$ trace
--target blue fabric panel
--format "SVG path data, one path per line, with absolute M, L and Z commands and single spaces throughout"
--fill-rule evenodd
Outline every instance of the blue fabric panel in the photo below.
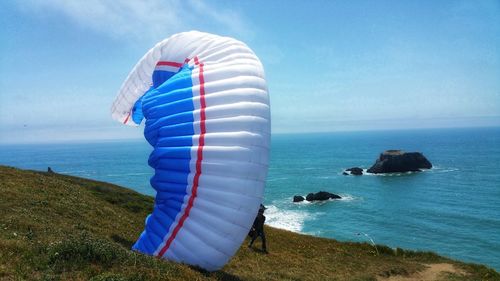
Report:
M 167 213 L 162 210 L 161 208 L 155 207 L 154 213 L 154 217 L 156 217 L 157 221 L 161 224 L 166 231 L 168 231 L 167 229 L 167 227 L 168 229 L 175 219 L 175 216 L 174 218 L 170 217 Z
M 153 176 L 150 180 L 150 182 L 153 187 L 157 192 L 157 196 L 161 193 L 174 193 L 185 194 L 186 185 L 182 184 L 158 181 Z
M 187 78 L 190 82 L 191 81 L 192 71 L 192 67 L 189 67 L 186 63 L 179 71 L 176 75 L 172 76 L 172 78 L 167 80 L 158 87 L 158 91 L 159 90 L 163 92 L 166 92 L 165 88 L 166 88 L 170 89 L 168 91 L 183 89 L 190 88 L 192 87 L 192 81 L 188 84 L 184 83 Z M 178 98 L 174 100 L 178 100 L 181 98 Z
M 181 209 L 187 193 L 188 177 L 190 173 L 190 167 L 192 140 L 194 134 L 193 121 L 193 110 L 191 68 L 184 66 L 176 73 L 165 71 L 153 71 L 153 86 L 136 104 L 137 119 L 141 117 L 139 109 L 142 105 L 142 113 L 146 119 L 144 133 L 147 140 L 154 148 L 148 160 L 149 165 L 155 169 L 155 174 L 150 181 L 151 185 L 157 192 L 153 213 L 146 222 L 146 228 L 132 248 L 148 254 L 153 254 L 164 240 Z
M 149 110 L 155 106 L 159 104 L 168 104 L 179 101 L 192 98 L 192 88 L 187 88 L 185 89 L 177 90 L 169 92 L 168 93 L 161 96 L 158 96 L 148 102 L 147 103 L 143 102 L 143 110 Z
M 164 229 L 164 227 L 154 218 L 156 217 L 152 217 L 150 221 L 146 226 L 146 231 L 148 235 L 148 237 L 153 241 L 151 241 L 153 245 L 160 244 L 162 244 L 161 243 L 163 239 L 158 235 L 162 235 L 160 234 L 168 231 Z
M 193 124 L 194 119 L 192 110 L 182 113 L 173 115 L 174 119 L 185 122 L 181 123 L 177 123 L 171 124 L 172 122 L 165 122 L 165 125 L 162 126 L 162 122 L 159 120 L 153 124 L 149 123 L 152 128 L 146 127 L 144 130 L 144 135 L 149 142 L 156 144 L 160 135 L 165 136 L 167 134 L 171 136 L 190 136 L 194 135 Z M 159 134 L 160 131 L 168 131 L 168 133 Z
M 150 237 L 152 236 L 152 233 L 146 229 L 145 238 L 143 244 L 144 242 L 145 249 L 146 249 L 148 253 L 154 253 L 155 249 L 155 244 L 153 244 L 154 238 Z
M 140 251 L 143 252 L 139 249 L 144 249 L 144 245 L 143 247 L 142 242 L 144 239 L 144 238 L 146 235 L 145 231 L 143 231 L 140 236 L 138 240 L 134 244 L 132 247 L 132 250 Z
M 158 130 L 158 137 L 164 137 L 183 136 L 190 135 L 190 136 L 194 135 L 193 123 L 182 123 L 182 124 L 167 126 L 163 127 Z
M 149 113 L 150 118 L 157 119 L 163 117 L 172 115 L 184 112 L 192 112 L 194 109 L 192 98 L 188 98 L 190 99 L 185 99 L 180 101 L 169 103 L 163 104 L 163 103 L 147 109 Z
M 161 195 L 161 199 L 160 197 L 156 197 L 155 200 L 155 204 L 156 204 L 160 207 L 165 207 L 163 206 L 171 207 L 170 203 L 168 202 L 172 201 L 176 201 L 182 204 L 184 201 L 184 197 L 180 194 L 163 192 Z
M 174 160 L 168 159 L 159 159 L 156 163 L 157 168 L 159 169 L 166 170 L 170 170 L 182 172 L 190 172 L 190 159 L 178 159 Z
M 158 141 L 158 131 L 157 129 L 155 130 L 149 130 L 147 133 L 145 130 L 144 134 L 145 138 L 148 142 L 150 144 L 155 147 Z
M 192 124 L 193 120 L 192 111 L 194 110 L 192 90 L 191 67 L 183 66 L 180 71 L 174 75 L 168 80 L 158 87 L 150 90 L 142 98 L 142 109 L 143 113 L 146 118 L 146 124 L 144 132 L 145 139 L 152 145 L 155 146 L 158 140 L 158 133 L 162 123 L 157 120 L 172 118 L 167 124 L 177 124 L 173 121 L 178 120 L 183 123 L 191 123 L 188 129 L 173 135 L 193 135 Z
M 146 121 L 146 124 L 148 131 L 145 131 L 145 134 L 156 130 L 161 127 L 166 126 L 183 123 L 193 122 L 194 120 L 193 113 L 191 112 L 184 112 L 180 113 L 156 119 L 153 119 L 156 121 L 152 122 L 149 120 Z
M 171 219 L 172 221 L 172 223 L 175 219 L 180 210 L 180 205 L 178 210 L 175 206 L 169 207 L 165 206 L 162 208 L 161 209 L 164 214 L 164 215 L 168 215 L 166 217 Z
M 165 210 L 171 209 L 176 210 L 180 210 L 183 204 L 183 201 L 179 201 L 174 199 L 169 199 L 167 200 L 156 200 L 156 204 L 158 204 L 160 209 Z
M 165 158 L 174 161 L 177 159 L 190 159 L 191 153 L 191 147 L 156 147 L 150 155 L 148 160 L 148 164 L 152 167 L 157 168 L 156 166 L 156 162 L 160 159 Z M 178 163 L 181 164 L 183 163 Z
M 156 181 L 161 182 L 166 182 L 182 184 L 186 184 L 188 183 L 187 178 L 189 173 L 184 173 L 176 172 L 168 171 L 170 172 L 165 172 L 155 173 L 154 177 Z
M 173 76 L 158 87 L 155 87 L 155 89 L 158 93 L 151 95 L 147 95 L 143 101 L 143 110 L 147 111 L 150 107 L 155 105 L 168 103 L 177 101 L 192 97 L 192 90 L 191 67 L 185 66 L 180 69 L 180 71 Z
M 133 107 L 132 112 L 132 116 L 131 116 L 134 123 L 139 125 L 142 121 L 144 118 L 144 116 L 142 110 L 142 100 L 144 96 L 145 95 L 154 88 L 150 88 L 143 96 L 136 101 Z
M 159 104 L 166 104 L 186 99 L 192 98 L 192 88 L 187 87 L 180 89 L 172 90 L 167 87 L 163 89 L 157 89 L 155 90 L 164 93 L 159 95 L 155 95 L 143 101 L 143 110 L 148 110 L 153 107 Z M 183 79 L 179 79 L 180 81 L 185 82 L 184 80 L 190 79 L 190 76 Z M 166 90 L 168 92 L 162 92 Z
M 167 226 L 170 227 L 171 224 L 175 221 L 175 217 L 177 214 L 177 212 L 170 212 L 166 209 L 169 209 L 164 207 L 163 208 L 155 207 L 156 213 L 155 211 L 155 216 L 158 216 L 156 217 L 161 218 L 161 224 L 162 222 L 163 226 Z
M 158 139 L 157 147 L 158 146 L 164 147 L 187 146 L 192 146 L 193 144 L 192 140 L 192 136 L 176 136 L 174 137 L 162 137 Z
M 167 204 L 166 200 L 173 200 L 183 203 L 184 198 L 185 197 L 180 194 L 172 193 L 162 192 L 160 196 L 155 197 L 157 204 L 163 205 Z
M 158 87 L 173 76 L 174 74 L 175 76 L 175 72 L 166 71 L 162 70 L 155 70 L 153 73 L 152 77 L 153 83 L 153 87 L 156 88 Z

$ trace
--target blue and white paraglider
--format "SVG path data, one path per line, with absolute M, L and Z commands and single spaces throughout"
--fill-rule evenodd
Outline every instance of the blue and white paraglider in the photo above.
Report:
M 132 248 L 137 251 L 175 261 L 199 266 L 211 271 L 221 269 L 236 252 L 247 235 L 263 199 L 264 186 L 268 168 L 270 137 L 270 111 L 267 87 L 261 62 L 248 46 L 235 39 L 194 31 L 174 35 L 160 42 L 143 56 L 125 80 L 112 107 L 112 118 L 127 125 L 138 125 L 145 119 L 144 136 L 154 149 L 149 158 L 149 164 L 156 171 L 150 182 L 156 193 L 154 209 L 147 219 L 145 229 Z

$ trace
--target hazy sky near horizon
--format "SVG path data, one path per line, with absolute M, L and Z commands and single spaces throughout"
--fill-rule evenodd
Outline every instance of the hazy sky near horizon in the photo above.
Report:
M 442 127 L 500 126 L 500 0 L 461 1 L 197 1 L 193 0 L 109 1 L 89 0 L 85 1 L 43 0 L 10 1 L 0 1 L 0 142 L 30 142 L 60 140 L 106 139 L 142 137 L 142 129 L 123 126 L 110 118 L 110 107 L 121 84 L 135 64 L 155 43 L 175 33 L 194 29 L 234 37 L 247 43 L 261 59 L 265 68 L 271 98 L 272 132 L 311 132 Z

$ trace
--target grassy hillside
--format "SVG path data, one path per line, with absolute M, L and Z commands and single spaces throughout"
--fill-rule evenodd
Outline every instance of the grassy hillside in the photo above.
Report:
M 412 280 L 416 276 L 428 276 L 430 265 L 445 264 L 454 269 L 452 273 L 440 272 L 431 278 L 438 280 L 500 280 L 500 274 L 482 265 L 467 264 L 441 257 L 435 254 L 392 249 L 378 244 L 376 248 L 366 243 L 348 243 L 302 235 L 269 227 L 266 228 L 270 254 L 266 255 L 255 249 L 248 249 L 244 244 L 230 263 L 220 271 L 211 273 L 192 267 L 161 260 L 129 251 L 130 247 L 143 229 L 144 218 L 151 210 L 153 199 L 116 185 L 69 176 L 22 170 L 0 166 L 0 280 L 199 280 Z

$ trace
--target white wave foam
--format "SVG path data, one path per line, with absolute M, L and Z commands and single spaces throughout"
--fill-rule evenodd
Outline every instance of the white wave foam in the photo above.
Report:
M 346 170 L 348 168 L 344 169 L 343 169 L 338 172 L 338 175 L 344 175 L 344 173 L 348 173 L 346 174 L 351 175 L 351 172 Z
M 351 195 L 347 194 L 338 194 L 343 198 L 339 199 L 335 199 L 337 200 L 342 201 L 353 201 L 357 199 L 357 198 Z
M 304 211 L 286 210 L 282 210 L 273 205 L 270 205 L 265 212 L 266 220 L 266 224 L 277 228 L 284 229 L 295 232 L 301 232 L 303 228 L 304 222 L 307 220 L 314 219 L 313 216 Z
M 427 171 L 435 173 L 442 173 L 455 172 L 460 170 L 458 168 L 448 167 L 435 166 L 431 169 L 425 171 Z

